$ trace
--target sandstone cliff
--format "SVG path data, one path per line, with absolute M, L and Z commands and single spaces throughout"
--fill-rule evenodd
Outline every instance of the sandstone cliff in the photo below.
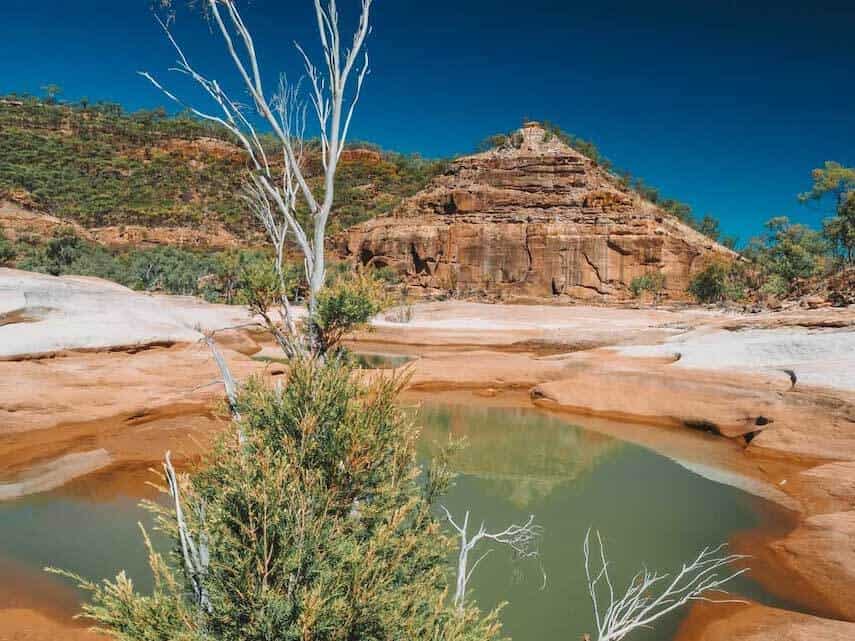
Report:
M 538 296 L 565 295 L 578 298 L 613 300 L 629 297 L 629 285 L 635 277 L 659 271 L 665 276 L 665 294 L 675 298 L 683 297 L 691 276 L 713 259 L 733 260 L 733 252 L 707 238 L 622 186 L 614 177 L 534 123 L 527 123 L 515 138 L 515 143 L 457 160 L 425 189 L 407 200 L 389 216 L 375 218 L 351 229 L 336 242 L 340 256 L 367 265 L 391 267 L 403 275 L 408 285 L 426 293 L 442 290 L 476 294 Z

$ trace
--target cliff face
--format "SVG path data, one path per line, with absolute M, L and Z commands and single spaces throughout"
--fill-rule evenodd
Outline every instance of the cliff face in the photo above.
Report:
M 391 216 L 375 218 L 351 229 L 337 241 L 339 254 L 365 265 L 388 266 L 399 272 L 410 286 L 426 291 L 450 290 L 459 292 L 535 296 L 567 295 L 578 298 L 614 300 L 630 296 L 628 286 L 635 277 L 658 271 L 665 276 L 665 293 L 673 297 L 682 297 L 692 275 L 713 259 L 731 260 L 736 255 L 627 190 L 590 160 L 549 135 L 539 126 L 530 122 L 517 134 L 514 144 L 459 159 L 426 189 L 405 201 Z

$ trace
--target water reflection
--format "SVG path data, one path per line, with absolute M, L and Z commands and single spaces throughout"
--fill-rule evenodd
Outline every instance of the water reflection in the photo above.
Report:
M 0 504 L 0 622 L 3 609 L 25 607 L 37 610 L 56 620 L 67 620 L 79 611 L 79 603 L 85 595 L 68 581 L 43 572 L 45 566 L 56 566 L 94 579 L 111 578 L 124 568 L 140 590 L 150 590 L 152 581 L 139 526 L 144 525 L 157 545 L 166 546 L 167 542 L 153 530 L 152 518 L 139 504 L 141 495 L 151 499 L 156 493 L 145 484 L 155 476 L 141 468 L 137 470 L 114 470 L 109 479 L 103 474 L 75 482 L 59 490 Z
M 427 461 L 448 438 L 465 439 L 466 446 L 455 459 L 456 472 L 479 478 L 485 492 L 494 497 L 505 497 L 521 510 L 544 499 L 556 489 L 591 472 L 599 462 L 617 454 L 624 444 L 620 441 L 600 434 L 569 426 L 564 421 L 525 409 L 437 405 L 425 404 L 419 409 L 419 418 L 422 428 L 421 455 Z
M 758 506 L 768 505 L 736 489 L 707 480 L 655 453 L 531 410 L 426 403 L 417 414 L 423 427 L 419 456 L 426 460 L 451 435 L 469 441 L 456 464 L 460 474 L 445 504 L 455 515 L 471 509 L 473 521 L 497 530 L 532 513 L 544 528 L 540 560 L 548 578 L 544 589 L 538 564 L 518 563 L 500 549 L 479 566 L 470 593 L 486 608 L 508 600 L 503 616 L 507 634 L 518 641 L 569 641 L 591 630 L 590 604 L 585 590 L 581 546 L 587 527 L 598 527 L 605 535 L 617 583 L 625 581 L 644 563 L 661 570 L 674 567 L 706 545 L 727 541 L 735 533 L 759 525 Z M 0 504 L 0 621 L 4 607 L 32 607 L 59 619 L 70 617 L 80 597 L 64 580 L 42 573 L 44 565 L 56 565 L 94 578 L 111 577 L 124 567 L 142 590 L 150 588 L 150 575 L 137 523 L 151 524 L 148 514 L 138 507 L 139 496 L 153 497 L 156 493 L 145 482 L 154 478 L 144 465 L 103 472 L 71 484 L 61 490 Z M 632 638 L 636 641 L 671 639 L 683 614 Z M 748 578 L 734 587 L 741 593 L 766 603 L 774 602 Z
M 473 580 L 473 594 L 485 608 L 507 601 L 503 616 L 506 632 L 515 639 L 544 641 L 576 639 L 592 629 L 589 598 L 585 586 L 581 543 L 589 526 L 602 530 L 608 548 L 612 574 L 618 585 L 624 585 L 644 563 L 653 568 L 670 569 L 696 554 L 703 546 L 725 542 L 736 532 L 757 526 L 759 499 L 728 486 L 713 483 L 654 453 L 531 410 L 424 404 L 419 412 L 424 429 L 422 448 L 426 456 L 450 436 L 465 437 L 469 444 L 456 465 L 460 474 L 446 502 L 453 514 L 462 515 L 468 508 L 476 525 L 483 520 L 491 530 L 501 529 L 512 521 L 523 522 L 532 512 L 544 529 L 539 564 L 516 564 L 509 553 L 498 548 L 480 567 Z M 633 635 L 636 641 L 671 639 L 686 612 L 680 612 L 656 625 L 656 629 Z M 748 577 L 733 583 L 735 592 L 774 605 L 775 601 Z M 548 574 L 546 588 L 541 590 L 540 564 Z

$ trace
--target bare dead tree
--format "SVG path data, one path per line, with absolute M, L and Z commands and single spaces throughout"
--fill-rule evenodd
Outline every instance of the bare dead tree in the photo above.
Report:
M 237 405 L 237 384 L 229 368 L 225 358 L 219 350 L 217 346 L 212 333 L 206 333 L 204 339 L 213 356 L 215 362 L 221 374 L 226 396 L 232 416 L 237 421 L 241 420 Z
M 324 283 L 325 273 L 324 249 L 327 225 L 334 201 L 334 178 L 365 78 L 369 72 L 368 57 L 362 50 L 370 29 L 369 15 L 373 0 L 361 0 L 360 17 L 349 48 L 342 43 L 336 0 L 314 0 L 315 14 L 323 58 L 323 65 L 315 65 L 301 45 L 296 45 L 311 87 L 309 98 L 319 127 L 323 175 L 322 190 L 317 196 L 308 183 L 303 155 L 307 106 L 300 93 L 301 83 L 291 84 L 283 73 L 280 77 L 276 92 L 270 97 L 265 91 L 254 40 L 234 0 L 204 0 L 206 8 L 224 43 L 234 67 L 251 99 L 256 112 L 270 129 L 279 144 L 283 169 L 281 175 L 274 171 L 258 131 L 244 107 L 227 93 L 216 79 L 210 79 L 194 68 L 172 34 L 166 21 L 158 20 L 179 58 L 173 70 L 189 77 L 207 93 L 218 109 L 212 113 L 187 105 L 148 72 L 140 73 L 173 101 L 187 108 L 198 117 L 218 124 L 236 137 L 250 161 L 251 171 L 246 187 L 253 213 L 262 223 L 276 250 L 280 276 L 285 235 L 290 233 L 303 256 L 307 282 L 310 320 L 315 312 L 317 295 Z M 310 220 L 306 230 L 298 220 L 296 208 L 299 197 L 306 204 Z M 294 327 L 286 299 L 283 314 L 290 331 Z
M 258 181 L 255 176 L 251 175 L 242 190 L 241 197 L 255 218 L 262 224 L 273 246 L 275 254 L 274 264 L 278 281 L 279 290 L 274 303 L 278 309 L 284 330 L 269 317 L 269 310 L 266 306 L 258 310 L 277 342 L 286 354 L 293 355 L 301 352 L 303 345 L 297 330 L 295 317 L 288 299 L 284 268 L 286 243 L 288 235 L 288 221 L 277 215 L 278 209 L 272 205 L 263 186 Z M 297 194 L 292 176 L 287 176 L 284 182 L 287 201 L 292 211 L 296 211 L 296 202 Z
M 596 544 L 599 549 L 592 562 L 591 545 L 591 529 L 586 535 L 583 547 L 588 588 L 593 607 L 595 622 L 597 627 L 595 641 L 620 641 L 637 629 L 651 626 L 655 621 L 692 601 L 705 601 L 715 603 L 746 603 L 737 599 L 715 598 L 711 595 L 728 593 L 721 588 L 726 583 L 746 572 L 747 568 L 733 570 L 730 564 L 748 558 L 742 555 L 724 554 L 726 545 L 704 549 L 691 561 L 683 564 L 680 570 L 674 574 L 662 574 L 643 569 L 635 575 L 622 595 L 616 594 L 609 572 L 605 549 L 600 533 L 596 531 Z M 601 595 L 603 584 L 607 590 L 607 594 Z
M 540 555 L 537 545 L 542 533 L 542 527 L 534 524 L 534 515 L 530 515 L 529 519 L 522 525 L 514 524 L 499 532 L 493 533 L 488 532 L 483 521 L 476 532 L 470 537 L 468 532 L 470 512 L 466 511 L 462 525 L 457 524 L 448 509 L 444 506 L 440 506 L 450 524 L 457 532 L 460 538 L 460 544 L 454 601 L 455 606 L 460 609 L 464 607 L 466 591 L 471 577 L 478 565 L 493 550 L 488 548 L 469 568 L 469 555 L 482 541 L 487 540 L 508 546 L 520 558 L 536 558 Z
M 211 351 L 214 360 L 221 374 L 227 400 L 231 414 L 235 424 L 240 425 L 241 417 L 238 407 L 238 386 L 223 355 L 219 350 L 214 339 L 213 333 L 205 333 L 205 341 Z M 238 428 L 237 432 L 239 445 L 243 445 L 245 441 L 243 430 Z
M 207 612 L 211 612 L 211 604 L 204 583 L 210 561 L 207 538 L 203 528 L 196 541 L 191 533 L 182 507 L 179 481 L 170 457 L 170 452 L 166 451 L 163 466 L 170 494 L 173 499 L 182 556 L 184 561 L 187 576 L 190 580 L 198 607 Z M 205 519 L 205 512 L 204 503 L 200 503 L 197 515 L 198 523 L 203 527 Z

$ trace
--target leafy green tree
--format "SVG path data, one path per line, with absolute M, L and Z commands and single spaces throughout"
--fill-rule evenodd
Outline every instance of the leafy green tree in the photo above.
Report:
M 814 169 L 812 173 L 813 185 L 811 190 L 799 195 L 801 202 L 819 201 L 830 195 L 834 197 L 835 215 L 825 220 L 823 225 L 824 235 L 838 252 L 850 263 L 855 262 L 855 168 L 846 167 L 837 162 L 827 161 L 822 168 Z
M 235 405 L 241 419 L 223 436 L 198 473 L 188 478 L 167 476 L 178 511 L 151 503 L 174 546 L 168 557 L 149 546 L 151 567 L 155 578 L 153 594 L 139 594 L 125 575 L 97 584 L 75 577 L 92 596 L 83 613 L 112 637 L 128 641 L 267 641 L 271 640 L 490 641 L 501 633 L 496 611 L 484 615 L 469 601 L 456 608 L 448 599 L 447 565 L 453 544 L 442 528 L 433 508 L 450 481 L 448 468 L 442 461 L 423 472 L 416 464 L 416 430 L 409 416 L 394 402 L 404 382 L 400 379 L 361 380 L 341 359 L 292 359 L 285 374 L 289 384 L 271 387 L 257 380 L 244 387 Z
M 51 274 L 58 275 L 62 273 L 80 257 L 85 250 L 83 241 L 76 233 L 73 228 L 61 228 L 55 232 L 54 236 L 47 242 L 44 252 L 46 263 L 46 271 Z
M 787 217 L 775 217 L 766 222 L 767 232 L 759 238 L 752 241 L 746 249 L 745 256 L 754 261 L 766 277 L 775 277 L 779 283 L 791 283 L 798 278 L 807 278 L 819 274 L 825 266 L 825 258 L 828 252 L 828 244 L 821 234 L 801 224 L 792 224 Z
M 51 83 L 43 86 L 41 88 L 44 93 L 46 103 L 52 105 L 58 103 L 58 96 L 62 93 L 62 89 L 59 85 Z
M 829 194 L 833 194 L 839 198 L 855 190 L 855 168 L 844 167 L 839 162 L 827 161 L 822 168 L 812 170 L 813 185 L 811 190 L 800 195 L 800 199 L 804 201 L 820 199 Z
M 823 234 L 836 249 L 843 255 L 846 262 L 851 263 L 855 262 L 855 191 L 851 191 L 842 201 L 838 207 L 836 216 L 823 220 Z
M 696 226 L 696 230 L 710 238 L 717 241 L 721 238 L 720 224 L 718 220 L 709 214 L 705 214 Z
M 740 272 L 731 264 L 720 262 L 714 262 L 695 275 L 692 279 L 687 291 L 694 296 L 700 303 L 719 303 L 743 298 L 745 294 L 744 284 L 740 276 Z

